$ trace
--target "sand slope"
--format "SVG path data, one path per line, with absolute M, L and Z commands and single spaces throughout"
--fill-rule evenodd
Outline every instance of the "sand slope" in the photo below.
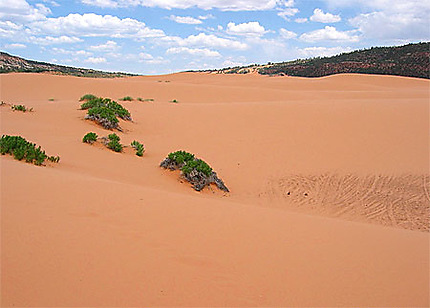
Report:
M 1 74 L 1 100 L 10 103 L 22 103 L 36 110 L 32 113 L 14 112 L 1 106 L 1 134 L 19 134 L 43 146 L 49 154 L 60 154 L 61 163 L 41 168 L 1 157 L 1 230 L 2 306 L 375 306 L 429 306 L 429 196 L 428 153 L 429 81 L 388 76 L 342 75 L 315 79 L 199 74 L 187 74 L 119 79 L 92 79 L 36 74 Z M 154 98 L 154 102 L 123 102 L 133 115 L 133 123 L 121 122 L 124 132 L 119 134 L 125 144 L 135 139 L 143 141 L 148 150 L 142 159 L 129 152 L 121 154 L 81 143 L 82 136 L 90 130 L 106 136 L 109 132 L 83 119 L 85 112 L 79 110 L 78 98 L 87 92 L 116 99 L 123 96 Z M 206 160 L 225 181 L 232 193 L 227 195 L 210 189 L 198 194 L 178 180 L 178 174 L 159 169 L 158 164 L 169 152 L 183 148 Z M 177 98 L 178 104 L 168 102 Z

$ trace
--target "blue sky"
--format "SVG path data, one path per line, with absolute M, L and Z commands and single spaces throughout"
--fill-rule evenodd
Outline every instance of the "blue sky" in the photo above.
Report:
M 395 45 L 430 40 L 430 0 L 215 0 L 41 0 L 37 1 L 23 0 L 0 0 L 0 26 L 1 50 L 30 59 L 67 65 L 112 71 L 119 71 L 143 74 L 159 74 L 194 69 L 218 68 L 256 63 L 276 62 L 318 56 L 327 56 L 366 47 Z

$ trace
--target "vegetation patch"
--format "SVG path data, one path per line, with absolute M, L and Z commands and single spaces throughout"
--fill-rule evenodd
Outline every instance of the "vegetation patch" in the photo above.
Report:
M 179 103 L 179 101 L 175 99 L 174 99 L 169 102 L 173 103 Z
M 95 95 L 91 94 L 86 94 L 82 96 L 79 101 L 87 101 L 92 100 L 98 98 Z
M 138 97 L 137 100 L 141 102 L 152 102 L 155 100 L 152 98 L 144 99 L 140 97 Z
M 52 101 L 51 102 L 55 100 L 54 98 L 49 98 L 48 101 Z
M 120 130 L 119 125 L 118 117 L 124 120 L 130 121 L 132 120 L 130 112 L 120 104 L 108 98 L 95 97 L 80 105 L 82 110 L 88 110 L 85 118 L 92 120 L 96 122 L 102 126 L 107 129 L 116 129 Z
M 124 97 L 119 99 L 119 100 L 124 101 L 133 101 L 133 98 L 130 96 L 126 96 Z
M 11 155 L 16 159 L 21 161 L 25 159 L 26 162 L 35 164 L 39 166 L 43 164 L 47 160 L 57 163 L 59 162 L 60 158 L 59 156 L 48 156 L 45 152 L 41 147 L 35 144 L 28 141 L 24 138 L 20 136 L 15 136 L 3 135 L 0 140 L 0 151 L 1 155 L 7 154 Z
M 215 184 L 221 191 L 229 192 L 229 190 L 221 179 L 217 177 L 217 175 L 209 165 L 204 161 L 196 157 L 192 154 L 185 151 L 177 151 L 171 153 L 160 163 L 160 167 L 171 170 L 180 170 L 183 177 L 192 184 L 194 189 L 197 191 L 201 191 L 205 186 L 209 186 L 211 184 Z
M 13 111 L 21 111 L 25 113 L 26 112 L 32 112 L 33 110 L 33 108 L 28 108 L 24 105 L 12 105 L 11 108 Z
M 82 141 L 84 142 L 82 143 L 87 143 L 92 144 L 97 141 L 98 136 L 97 134 L 93 132 L 90 132 L 88 133 L 84 136 Z
M 135 140 L 132 143 L 131 141 L 131 145 L 136 151 L 136 155 L 141 157 L 142 155 L 143 157 L 144 150 L 145 152 L 144 145 L 139 142 Z
M 108 140 L 107 147 L 112 150 L 116 152 L 122 152 L 123 148 L 123 145 L 118 141 L 120 141 L 120 137 L 114 133 L 109 135 L 108 136 Z

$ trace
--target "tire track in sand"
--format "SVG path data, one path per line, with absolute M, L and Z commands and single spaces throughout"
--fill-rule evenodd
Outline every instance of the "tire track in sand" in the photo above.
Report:
M 387 175 L 370 175 L 364 177 L 352 174 L 341 175 L 335 174 L 323 174 L 319 175 L 292 175 L 277 179 L 269 180 L 267 188 L 263 194 L 276 203 L 284 207 L 288 206 L 323 215 L 353 220 L 363 221 L 413 230 L 429 231 L 430 211 L 430 179 L 428 175 L 414 175 L 410 174 L 397 176 Z

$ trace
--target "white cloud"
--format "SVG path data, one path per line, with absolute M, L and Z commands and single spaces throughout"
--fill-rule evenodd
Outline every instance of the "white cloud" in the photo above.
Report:
M 165 9 L 180 9 L 197 8 L 206 10 L 217 9 L 224 11 L 252 11 L 269 10 L 278 7 L 290 6 L 294 5 L 294 0 L 287 0 L 289 1 L 281 0 L 232 0 L 228 1 L 224 0 L 207 0 L 203 1 L 199 0 L 185 0 L 187 1 L 179 0 L 81 0 L 82 3 L 95 6 L 107 8 L 130 7 L 140 6 L 149 7 L 157 7 Z
M 215 19 L 215 16 L 211 14 L 206 14 L 208 15 L 202 15 L 198 17 L 199 19 L 204 20 L 211 19 Z
M 37 4 L 34 6 L 32 6 L 24 0 L 0 0 L 0 20 L 6 20 L 14 22 L 26 22 L 44 19 L 47 15 L 51 14 L 51 10 L 42 4 Z
M 282 38 L 287 39 L 291 39 L 297 37 L 297 34 L 295 32 L 287 30 L 283 28 L 280 28 L 279 32 Z
M 92 13 L 86 14 L 70 14 L 64 17 L 52 18 L 47 18 L 46 20 L 34 22 L 30 26 L 32 32 L 37 33 L 67 34 L 77 36 L 90 37 L 101 36 L 99 37 L 140 38 L 161 37 L 165 35 L 162 30 L 152 29 L 148 28 L 144 23 L 134 19 L 128 18 L 121 19 L 115 16 L 107 15 L 99 15 Z
M 17 24 L 10 21 L 0 21 L 0 37 L 16 38 L 16 36 L 20 34 L 24 28 L 22 25 Z
M 306 47 L 308 48 L 299 49 L 299 56 L 307 58 L 316 57 L 321 56 L 319 57 L 324 57 L 336 55 L 345 52 L 349 52 L 353 50 L 349 47 Z
M 185 38 L 177 37 L 172 37 L 168 36 L 160 38 L 159 42 L 164 42 L 172 45 L 189 47 L 190 46 L 202 48 L 202 47 L 221 48 L 226 48 L 234 50 L 244 50 L 248 48 L 247 44 L 237 41 L 229 39 L 219 37 L 212 34 L 200 33 L 196 35 L 191 35 Z
M 244 64 L 244 62 L 241 62 L 230 59 L 228 59 L 224 61 L 223 60 L 222 67 L 230 67 L 243 66 Z
M 296 18 L 295 21 L 297 23 L 305 23 L 309 20 L 306 18 Z
M 84 50 L 69 50 L 62 48 L 53 47 L 52 49 L 51 47 L 51 51 L 56 54 L 63 54 L 75 56 L 84 56 L 88 57 L 93 55 L 92 53 Z
M 73 36 L 69 36 L 61 35 L 63 36 L 55 37 L 49 36 L 41 37 L 37 37 L 33 36 L 29 38 L 32 43 L 44 45 L 59 44 L 71 44 L 79 42 L 82 42 L 83 40 L 77 37 Z
M 221 55 L 219 52 L 215 51 L 205 48 L 198 48 L 178 47 L 171 47 L 173 48 L 169 48 L 166 52 L 166 54 L 177 54 L 184 53 L 189 54 L 194 56 L 213 57 L 220 57 Z
M 414 15 L 408 12 L 402 13 L 372 12 L 374 13 L 361 14 L 349 20 L 350 24 L 355 27 L 357 27 L 364 37 L 369 38 L 387 40 L 411 41 L 422 40 L 430 40 L 430 21 L 429 21 L 430 12 L 428 12 L 429 15 L 423 16 Z
M 295 8 L 286 8 L 276 14 L 287 21 L 291 20 L 288 18 L 291 17 L 295 15 L 299 12 L 299 9 Z
M 111 52 L 119 49 L 120 48 L 116 42 L 110 40 L 106 42 L 106 43 L 89 47 L 90 50 L 101 52 Z
M 317 8 L 316 8 L 313 13 L 313 14 L 310 18 L 311 21 L 325 23 L 335 23 L 341 21 L 341 17 L 338 15 L 334 15 L 330 13 L 324 13 L 321 9 Z
M 18 43 L 13 43 L 9 44 L 6 44 L 4 47 L 7 49 L 22 49 L 27 47 L 26 45 Z
M 85 62 L 96 64 L 105 63 L 107 62 L 106 58 L 102 57 L 90 57 L 86 59 Z
M 143 53 L 139 53 L 139 59 L 144 60 L 152 60 L 154 58 L 151 54 L 145 53 L 141 52 Z
M 365 38 L 382 40 L 385 42 L 395 43 L 400 42 L 404 43 L 414 41 L 423 40 L 425 41 L 430 40 L 430 1 L 426 0 L 325 0 L 330 7 L 354 7 L 361 6 L 364 12 L 357 15 L 349 21 L 352 26 L 357 27 Z
M 193 17 L 189 16 L 182 16 L 170 15 L 168 19 L 169 19 L 178 23 L 185 24 L 200 24 L 203 22 L 199 19 L 197 19 Z
M 260 22 L 253 21 L 255 22 L 250 22 L 246 23 L 236 24 L 232 22 L 228 23 L 226 32 L 233 35 L 254 36 L 261 36 L 265 34 L 266 32 L 265 28 L 258 23 Z
M 300 36 L 300 40 L 308 42 L 325 41 L 339 41 L 356 42 L 360 39 L 358 36 L 354 35 L 355 31 L 338 31 L 335 27 L 329 26 L 324 27 L 326 28 L 305 33 Z

